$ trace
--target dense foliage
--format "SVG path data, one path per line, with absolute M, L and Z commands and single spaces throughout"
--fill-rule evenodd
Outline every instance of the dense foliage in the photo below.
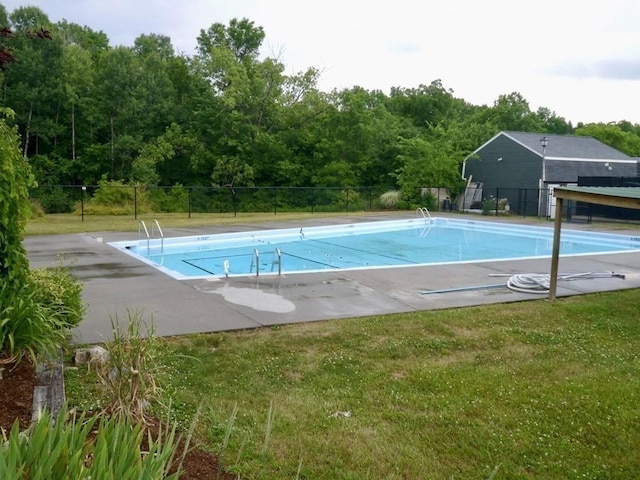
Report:
M 64 342 L 66 328 L 78 323 L 84 311 L 81 298 L 81 287 L 66 271 L 50 275 L 47 280 L 42 272 L 30 272 L 28 259 L 22 243 L 25 225 L 31 213 L 29 190 L 35 183 L 29 164 L 21 153 L 16 128 L 7 124 L 13 119 L 13 111 L 4 107 L 3 112 L 7 118 L 0 118 L 0 190 L 2 196 L 0 203 L 0 364 L 17 360 L 27 351 L 34 359 L 38 353 L 51 353 Z
M 15 129 L 8 126 L 4 119 L 0 119 L 0 192 L 2 192 L 2 200 L 0 204 L 0 282 L 7 285 L 7 288 L 17 288 L 26 282 L 26 276 L 28 272 L 28 262 L 26 258 L 26 253 L 22 245 L 23 231 L 30 213 L 29 202 L 29 187 L 33 185 L 33 181 L 27 161 L 21 157 L 18 147 L 18 137 Z
M 131 46 L 110 46 L 107 34 L 66 21 L 52 23 L 38 7 L 20 7 L 9 13 L 0 4 L 0 22 L 15 34 L 0 39 L 18 61 L 8 62 L 2 73 L 2 105 L 16 111 L 15 123 L 21 136 L 21 149 L 41 185 L 95 185 L 104 180 L 151 186 L 199 186 L 244 187 L 253 186 L 326 187 L 380 187 L 400 190 L 407 203 L 425 186 L 459 187 L 459 165 L 468 154 L 501 130 L 588 134 L 632 155 L 640 154 L 640 126 L 624 122 L 607 125 L 580 125 L 576 128 L 547 108 L 531 111 L 528 102 L 517 92 L 502 95 L 491 105 L 475 106 L 456 96 L 437 79 L 412 88 L 397 87 L 386 93 L 355 87 L 326 93 L 318 89 L 319 70 L 313 67 L 289 75 L 280 59 L 260 55 L 265 32 L 248 19 L 232 19 L 227 26 L 217 22 L 200 31 L 196 54 L 177 53 L 167 35 L 141 34 Z M 40 200 L 47 211 L 71 211 L 76 200 L 62 189 L 48 191 Z
M 82 300 L 82 284 L 70 274 L 70 269 L 62 266 L 53 268 L 42 268 L 34 269 L 30 271 L 31 282 L 34 288 L 34 299 L 38 304 L 46 305 L 51 312 L 58 316 L 64 328 L 72 328 L 77 326 L 83 318 L 85 313 L 86 307 Z

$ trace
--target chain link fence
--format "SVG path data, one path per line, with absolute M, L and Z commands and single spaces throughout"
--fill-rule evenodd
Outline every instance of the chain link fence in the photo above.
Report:
M 381 195 L 390 189 L 382 187 L 341 188 L 323 187 L 243 187 L 225 188 L 190 186 L 158 187 L 146 187 L 109 184 L 80 186 L 72 185 L 40 185 L 31 192 L 31 200 L 40 206 L 45 213 L 77 213 L 83 215 L 132 215 L 136 217 L 140 214 L 151 212 L 162 212 L 183 213 L 189 216 L 193 213 L 232 213 L 236 215 L 243 212 L 272 212 L 276 214 L 280 212 L 337 212 L 376 211 L 385 208 L 380 202 Z
M 105 185 L 40 185 L 31 192 L 33 202 L 39 205 L 45 213 L 75 213 L 83 218 L 87 215 L 129 215 L 137 218 L 139 214 L 164 212 L 173 213 L 182 213 L 190 217 L 192 213 L 223 213 L 228 214 L 272 212 L 276 215 L 281 212 L 308 212 L 312 213 L 374 211 L 397 208 L 388 198 L 393 189 L 388 187 L 369 187 L 351 188 L 329 187 L 202 187 L 198 186 L 146 187 L 123 185 L 111 183 Z M 551 218 L 555 217 L 555 200 L 552 189 L 495 188 L 490 189 L 471 187 L 455 195 L 451 195 L 449 189 L 436 187 L 421 189 L 422 205 L 433 211 L 459 211 L 485 215 Z M 569 220 L 578 217 L 590 222 L 595 217 L 622 218 L 637 219 L 638 212 L 627 212 L 576 202 L 564 202 L 563 217 Z

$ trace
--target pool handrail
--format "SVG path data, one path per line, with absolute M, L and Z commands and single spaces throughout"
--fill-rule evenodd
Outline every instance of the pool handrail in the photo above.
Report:
M 161 243 L 161 253 L 163 253 L 164 239 L 164 235 L 159 223 L 158 220 L 154 219 L 152 223 L 151 234 L 151 238 L 155 237 L 154 236 L 154 230 L 156 226 L 158 228 L 157 229 L 160 235 Z
M 277 262 L 278 268 L 278 275 L 280 276 L 282 272 L 282 256 L 280 248 L 276 248 L 274 252 L 274 257 L 273 257 L 271 270 L 273 273 L 274 264 L 276 264 Z
M 259 263 L 259 254 L 260 256 L 259 249 L 255 248 L 252 255 L 252 259 L 249 271 L 251 272 L 253 269 L 254 262 L 255 260 L 256 268 L 256 277 L 260 276 L 259 275 L 260 264 Z
M 163 253 L 164 243 L 164 235 L 162 230 L 158 221 L 154 219 L 152 222 L 151 231 L 151 235 L 144 221 L 145 220 L 139 220 L 138 233 L 138 243 L 140 243 L 142 230 L 144 230 L 147 241 L 147 256 L 151 255 L 150 254 L 150 240 L 154 238 L 154 235 L 156 227 L 160 235 L 161 245 L 161 253 Z
M 149 232 L 144 221 L 140 219 L 138 229 L 138 243 L 140 243 L 141 231 L 141 227 L 143 228 L 146 235 L 147 241 L 147 255 L 149 255 L 149 251 L 150 247 L 149 243 L 150 241 L 150 237 Z
M 416 211 L 416 214 L 421 214 L 424 219 L 427 220 L 427 218 L 431 224 L 432 218 L 428 209 L 426 208 L 428 207 L 418 207 Z

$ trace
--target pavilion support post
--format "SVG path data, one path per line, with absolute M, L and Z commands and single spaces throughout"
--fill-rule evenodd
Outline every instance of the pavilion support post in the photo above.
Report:
M 554 234 L 552 252 L 552 256 L 550 277 L 549 300 L 555 300 L 556 294 L 558 274 L 561 229 L 563 206 L 563 198 L 556 197 L 556 206 L 554 226 Z

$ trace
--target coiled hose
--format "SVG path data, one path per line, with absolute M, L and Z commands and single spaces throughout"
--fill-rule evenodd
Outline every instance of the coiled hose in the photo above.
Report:
M 508 279 L 506 286 L 511 290 L 524 293 L 533 293 L 544 294 L 548 293 L 550 286 L 550 275 L 546 274 L 519 274 L 513 275 Z
M 550 286 L 550 275 L 546 274 L 518 274 L 510 276 L 506 285 L 511 290 L 524 293 L 545 294 L 549 292 Z M 557 280 L 568 280 L 590 278 L 604 278 L 615 277 L 625 279 L 624 274 L 620 274 L 613 272 L 594 273 L 593 272 L 559 275 Z

